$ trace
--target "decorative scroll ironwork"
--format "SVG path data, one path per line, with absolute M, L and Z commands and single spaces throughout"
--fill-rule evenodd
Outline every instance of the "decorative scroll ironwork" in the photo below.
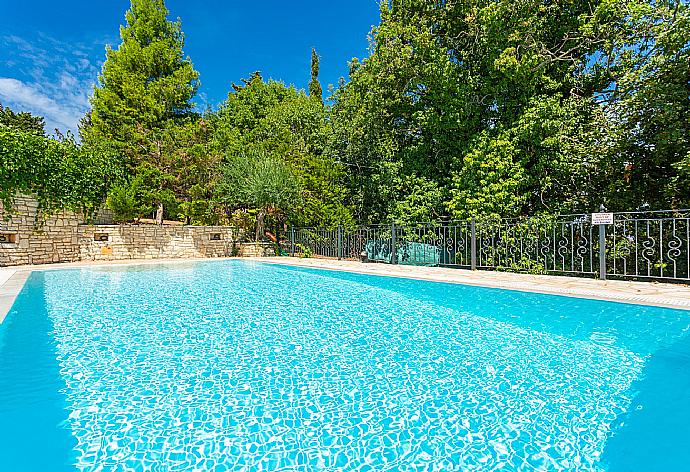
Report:
M 322 229 L 318 228 L 294 228 L 290 235 L 290 244 L 295 254 L 399 264 L 471 268 L 474 260 L 477 269 L 494 270 L 527 271 L 535 273 L 594 276 L 600 273 L 600 253 L 606 264 L 605 274 L 612 278 L 641 279 L 690 280 L 690 210 L 678 211 L 626 213 L 614 213 L 614 224 L 605 227 L 605 246 L 600 248 L 599 225 L 592 225 L 590 214 L 578 214 L 516 219 L 484 219 L 429 223 L 366 225 L 349 228 Z
M 618 213 L 614 214 L 614 225 L 608 229 L 611 233 L 607 241 L 607 267 L 610 276 L 626 278 L 633 277 L 676 280 L 690 280 L 690 211 L 686 210 L 672 211 Z

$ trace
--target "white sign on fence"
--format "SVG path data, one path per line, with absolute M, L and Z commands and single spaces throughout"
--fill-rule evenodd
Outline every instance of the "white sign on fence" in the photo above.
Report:
M 614 223 L 614 213 L 591 213 L 591 221 L 592 225 L 608 225 Z

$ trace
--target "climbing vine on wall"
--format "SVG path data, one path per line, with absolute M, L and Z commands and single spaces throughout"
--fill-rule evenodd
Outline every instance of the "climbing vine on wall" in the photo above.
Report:
M 34 196 L 39 201 L 40 215 L 45 216 L 60 210 L 67 209 L 82 213 L 87 219 L 102 205 L 111 183 L 120 179 L 122 174 L 117 162 L 116 155 L 107 145 L 95 144 L 80 146 L 71 138 L 57 140 L 0 125 L 0 199 L 2 215 L 5 219 L 11 215 L 14 200 L 18 194 L 26 194 Z

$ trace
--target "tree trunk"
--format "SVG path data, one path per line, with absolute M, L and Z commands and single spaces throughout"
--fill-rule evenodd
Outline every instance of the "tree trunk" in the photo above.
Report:
M 162 226 L 163 225 L 163 221 L 164 209 L 163 203 L 159 203 L 156 212 L 156 222 L 157 224 Z
M 264 221 L 266 212 L 265 209 L 261 209 L 258 214 L 257 216 L 256 237 L 256 241 L 259 242 L 262 238 L 263 240 L 264 228 Z
M 163 225 L 164 217 L 164 206 L 162 202 L 159 202 L 156 213 L 156 223 L 161 226 Z M 159 139 L 156 143 L 157 145 L 158 169 L 160 169 L 162 164 L 162 149 L 161 142 Z M 159 190 L 162 194 L 163 187 L 162 189 L 162 182 Z

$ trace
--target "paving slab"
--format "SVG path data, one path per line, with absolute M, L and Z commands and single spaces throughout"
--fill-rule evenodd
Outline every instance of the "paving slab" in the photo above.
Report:
M 14 270 L 11 275 L 0 284 L 0 324 L 2 323 L 12 306 L 17 296 L 20 292 L 31 273 L 29 270 Z
M 16 272 L 16 270 L 11 268 L 0 268 L 0 289 L 6 281 Z

